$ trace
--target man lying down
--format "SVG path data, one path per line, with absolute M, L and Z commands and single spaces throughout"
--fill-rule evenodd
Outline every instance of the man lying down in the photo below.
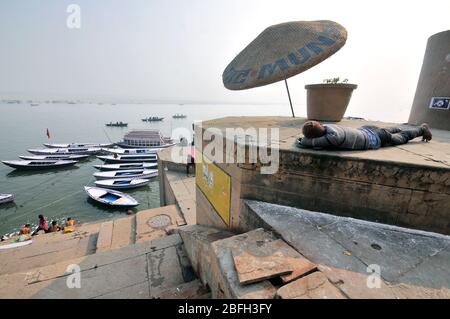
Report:
M 302 130 L 304 137 L 297 140 L 297 145 L 303 148 L 332 149 L 363 150 L 373 149 L 377 149 L 381 147 L 405 144 L 409 141 L 418 137 L 422 137 L 422 141 L 429 142 L 432 138 L 432 134 L 427 124 L 423 123 L 420 127 L 404 130 L 399 127 L 392 127 L 382 128 L 375 126 L 365 126 L 358 128 L 353 128 L 332 124 L 323 125 L 316 121 L 308 121 L 304 123 Z

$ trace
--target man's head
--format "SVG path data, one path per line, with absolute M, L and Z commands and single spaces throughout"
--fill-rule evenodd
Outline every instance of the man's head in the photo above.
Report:
M 57 221 L 52 221 L 52 226 L 56 226 L 57 225 Z
M 29 224 L 25 224 L 25 225 L 26 228 L 30 228 L 32 226 Z
M 308 121 L 304 123 L 302 130 L 303 135 L 308 138 L 316 138 L 325 135 L 326 131 L 325 127 L 320 123 L 316 121 Z
M 73 218 L 69 217 L 68 216 L 67 221 L 71 221 L 72 219 Z
M 38 217 L 41 221 L 42 219 L 43 221 L 44 217 L 43 215 L 39 215 Z

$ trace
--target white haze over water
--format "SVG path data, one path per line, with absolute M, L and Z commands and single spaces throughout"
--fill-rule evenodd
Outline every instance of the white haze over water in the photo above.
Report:
M 221 76 L 225 67 L 244 47 L 269 25 L 293 20 L 333 20 L 343 25 L 348 31 L 348 43 L 332 57 L 315 67 L 289 80 L 292 96 L 296 109 L 303 110 L 306 102 L 305 84 L 322 82 L 324 78 L 339 76 L 359 85 L 346 114 L 387 121 L 403 122 L 407 120 L 414 95 L 428 36 L 449 29 L 450 0 L 410 1 L 379 0 L 375 1 L 328 0 L 324 1 L 280 0 L 275 1 L 253 0 L 134 0 L 130 1 L 112 0 L 0 0 L 0 98 L 41 99 L 71 99 L 124 102 L 186 102 L 254 104 L 288 103 L 283 82 L 247 91 L 228 91 L 223 86 Z M 65 23 L 69 14 L 65 11 L 71 3 L 81 7 L 81 29 L 68 29 Z

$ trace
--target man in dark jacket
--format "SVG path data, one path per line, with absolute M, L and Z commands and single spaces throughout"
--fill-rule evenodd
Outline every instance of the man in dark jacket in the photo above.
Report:
M 304 137 L 297 140 L 297 146 L 305 148 L 332 148 L 354 150 L 358 150 L 377 149 L 385 146 L 406 144 L 408 141 L 421 136 L 423 141 L 428 141 L 432 139 L 432 134 L 427 124 L 423 124 L 419 127 L 406 130 L 396 127 L 381 128 L 374 126 L 365 126 L 358 128 L 352 128 L 331 124 L 323 125 L 316 121 L 308 121 L 303 126 L 302 130 Z

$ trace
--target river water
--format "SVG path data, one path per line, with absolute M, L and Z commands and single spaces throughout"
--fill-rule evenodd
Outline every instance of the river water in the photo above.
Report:
M 125 133 L 132 129 L 157 128 L 165 135 L 179 139 L 178 129 L 182 128 L 192 132 L 192 122 L 227 116 L 252 115 L 290 115 L 289 105 L 244 105 L 144 104 L 80 104 L 42 103 L 36 106 L 26 103 L 14 104 L 0 103 L 0 160 L 17 160 L 19 155 L 28 155 L 27 148 L 43 148 L 42 143 L 96 142 L 103 143 L 120 141 Z M 94 184 L 92 174 L 97 171 L 92 165 L 103 163 L 93 156 L 90 160 L 81 162 L 72 168 L 53 171 L 29 172 L 17 171 L 0 163 L 0 193 L 11 193 L 17 195 L 14 203 L 0 205 L 0 235 L 15 232 L 26 222 L 36 226 L 38 214 L 43 214 L 50 220 L 57 220 L 61 222 L 69 216 L 83 222 L 91 222 L 119 217 L 127 212 L 103 208 L 90 202 L 82 186 Z M 152 180 L 148 187 L 126 191 L 141 203 L 134 211 L 159 207 L 159 189 L 158 178 Z M 158 116 L 166 118 L 163 122 L 155 123 L 142 122 L 141 119 L 150 116 Z M 127 128 L 104 127 L 110 122 L 122 121 L 129 123 Z M 173 119 L 172 115 L 178 113 L 187 114 L 187 119 Z M 50 140 L 46 134 L 47 127 L 50 133 Z

